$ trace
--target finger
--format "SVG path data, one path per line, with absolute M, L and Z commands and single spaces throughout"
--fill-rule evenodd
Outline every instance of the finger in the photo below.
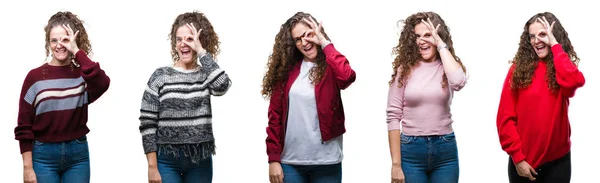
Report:
M 73 33 L 75 32 L 73 30 L 70 26 L 70 24 L 67 24 L 68 30 L 70 34 L 71 35 L 75 35 Z
M 421 19 L 421 22 L 430 30 L 432 30 L 432 28 L 429 24 L 428 22 L 423 19 Z
M 317 30 L 319 33 L 322 29 L 323 25 L 323 21 L 320 21 L 320 24 L 319 22 Z
M 281 183 L 283 183 L 283 178 L 284 178 L 283 174 L 280 174 L 278 177 L 278 181 Z
M 192 31 L 194 35 L 195 38 L 199 37 L 196 35 L 198 35 L 198 31 L 194 25 L 195 24 L 191 23 L 190 24 L 192 28 Z
M 552 31 L 556 22 L 554 20 L 550 26 L 549 30 Z
M 545 22 L 540 18 L 536 18 L 538 22 L 542 24 L 545 29 L 547 29 Z
M 315 27 L 315 25 L 310 21 L 305 18 L 303 18 L 302 21 L 306 23 L 310 26 L 311 29 L 314 29 Z
M 68 37 L 69 36 L 71 35 L 68 28 L 65 24 L 60 25 L 64 28 L 67 33 Z
M 544 15 L 543 19 L 546 25 L 549 27 L 550 25 L 545 16 Z
M 432 39 L 434 38 L 428 38 L 430 39 L 424 38 L 420 38 L 420 40 L 422 40 L 428 43 L 433 44 L 434 42 Z
M 74 35 L 72 36 L 72 40 L 76 40 L 76 39 L 78 35 L 79 31 L 80 30 L 76 31 Z
M 530 167 L 529 168 L 530 172 L 534 175 L 538 175 L 534 168 Z
M 442 25 L 440 24 L 438 24 L 435 29 L 436 34 L 437 32 L 438 31 L 440 26 Z
M 196 30 L 192 27 L 192 24 L 191 26 L 188 22 L 186 25 L 190 30 L 192 33 L 193 34 L 195 34 Z

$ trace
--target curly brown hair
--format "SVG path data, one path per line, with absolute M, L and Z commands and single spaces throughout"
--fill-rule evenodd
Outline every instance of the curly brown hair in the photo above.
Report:
M 210 22 L 203 13 L 196 11 L 188 12 L 178 15 L 172 25 L 171 31 L 169 35 L 169 38 L 171 42 L 171 55 L 174 62 L 176 62 L 179 58 L 179 56 L 176 47 L 176 35 L 177 29 L 189 23 L 193 24 L 196 29 L 202 29 L 199 39 L 201 44 L 204 48 L 209 53 L 215 58 L 219 54 L 220 50 L 219 44 L 220 46 L 219 38 Z M 195 51 L 193 58 L 198 59 Z
M 549 23 L 555 22 L 552 32 L 558 42 L 569 56 L 572 62 L 576 65 L 579 63 L 579 59 L 572 45 L 567 33 L 562 25 L 555 15 L 549 12 L 542 12 L 544 13 L 539 13 L 531 17 L 526 23 L 523 29 L 523 31 L 520 37 L 520 41 L 518 50 L 512 61 L 511 61 L 515 69 L 511 77 L 511 89 L 519 89 L 527 87 L 532 81 L 532 77 L 537 64 L 540 59 L 535 52 L 533 47 L 530 43 L 529 34 L 529 26 L 537 21 L 537 18 L 545 17 Z M 550 90 L 555 91 L 560 87 L 556 80 L 554 64 L 551 60 L 553 59 L 552 52 L 549 52 L 547 56 L 542 60 L 547 62 L 546 74 L 545 78 L 548 84 Z
M 416 42 L 417 36 L 414 32 L 414 27 L 423 21 L 420 21 L 430 19 L 434 26 L 440 24 L 440 28 L 438 30 L 438 34 L 442 40 L 447 45 L 448 49 L 455 59 L 459 64 L 465 73 L 466 69 L 459 57 L 456 56 L 454 51 L 453 44 L 449 30 L 449 28 L 438 14 L 434 12 L 418 12 L 401 21 L 404 25 L 401 32 L 398 45 L 394 47 L 392 53 L 397 55 L 392 64 L 393 72 L 392 77 L 388 84 L 392 85 L 397 75 L 398 68 L 401 67 L 400 77 L 398 79 L 398 87 L 403 87 L 413 68 L 419 64 L 422 59 L 418 51 L 419 48 Z M 443 76 L 442 88 L 447 87 L 447 78 L 445 73 Z M 438 52 L 435 57 L 440 57 Z
M 77 46 L 80 50 L 84 50 L 88 56 L 92 56 L 92 47 L 86 30 L 84 26 L 84 22 L 78 18 L 78 16 L 68 11 L 62 11 L 55 14 L 49 19 L 47 24 L 44 28 L 46 41 L 45 43 L 46 53 L 46 58 L 51 54 L 50 45 L 50 33 L 52 29 L 57 26 L 68 25 L 72 28 L 74 32 L 80 31 L 79 32 L 76 39 Z M 74 58 L 71 52 L 70 54 L 70 58 Z
M 282 24 L 278 33 L 275 38 L 275 43 L 273 47 L 273 50 L 268 60 L 266 73 L 263 78 L 261 94 L 266 98 L 270 98 L 274 88 L 279 84 L 283 85 L 287 81 L 288 75 L 296 63 L 301 61 L 304 55 L 298 50 L 291 34 L 292 29 L 299 23 L 306 24 L 301 20 L 304 18 L 311 18 L 314 22 L 318 21 L 308 13 L 302 12 L 298 12 L 290 18 L 283 24 Z M 325 59 L 325 56 L 320 45 L 316 45 L 318 52 L 316 58 L 316 67 L 314 67 L 310 70 L 309 77 L 314 85 L 315 84 L 321 81 L 327 66 Z M 330 40 L 325 31 L 323 27 L 321 31 L 326 39 Z

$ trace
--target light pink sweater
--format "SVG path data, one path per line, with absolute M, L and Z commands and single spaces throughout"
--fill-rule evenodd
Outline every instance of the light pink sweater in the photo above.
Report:
M 467 81 L 468 77 L 462 69 L 457 69 L 446 74 L 448 81 L 448 86 L 443 89 L 441 84 L 443 80 L 444 69 L 441 60 L 428 63 L 424 61 L 414 68 L 404 87 L 398 88 L 398 80 L 400 73 L 389 88 L 387 110 L 386 108 L 387 115 L 388 131 L 397 130 L 401 130 L 404 135 L 415 136 L 442 135 L 452 133 L 453 130 L 451 125 L 453 121 L 451 117 L 450 107 L 454 91 L 458 91 L 463 88 Z M 402 72 L 399 67 L 398 73 Z

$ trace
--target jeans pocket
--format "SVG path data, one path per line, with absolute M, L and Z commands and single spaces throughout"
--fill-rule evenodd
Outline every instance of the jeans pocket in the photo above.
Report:
M 455 141 L 455 134 L 453 133 L 449 133 L 451 134 L 443 135 L 442 136 L 442 140 L 446 142 L 450 142 Z
M 87 136 L 83 135 L 85 136 L 75 139 L 75 142 L 81 144 L 87 143 Z
M 411 136 L 407 136 L 403 134 L 401 134 L 401 144 L 408 144 L 412 142 L 415 137 Z

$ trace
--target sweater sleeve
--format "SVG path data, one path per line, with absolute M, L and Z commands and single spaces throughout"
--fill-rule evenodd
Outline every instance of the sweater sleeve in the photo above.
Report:
M 401 130 L 401 123 L 403 116 L 403 112 L 404 92 L 405 86 L 399 87 L 398 81 L 400 74 L 400 68 L 398 68 L 397 74 L 389 87 L 388 96 L 387 108 L 386 109 L 387 117 L 388 131 L 397 130 Z
M 278 84 L 273 90 L 273 92 L 270 98 L 270 103 L 268 109 L 268 125 L 266 129 L 267 134 L 266 143 L 266 149 L 268 157 L 268 162 L 280 162 L 283 149 L 280 139 L 282 138 L 282 114 L 283 108 L 282 99 L 284 91 L 284 87 Z
M 345 89 L 351 85 L 356 79 L 356 75 L 355 71 L 351 68 L 349 63 L 345 56 L 336 50 L 332 42 L 323 48 L 327 63 L 334 73 L 336 77 L 338 88 Z
M 556 44 L 551 48 L 554 58 L 554 65 L 556 73 L 556 81 L 561 87 L 567 97 L 573 97 L 577 88 L 582 87 L 585 83 L 585 79 L 582 73 L 578 69 L 571 61 L 567 53 L 565 52 L 560 44 Z
M 93 62 L 86 54 L 83 50 L 79 50 L 76 54 L 75 58 L 77 62 L 81 65 L 81 74 L 87 85 L 87 90 L 89 98 L 89 103 L 93 103 L 95 101 L 107 91 L 109 87 L 110 83 L 110 78 L 106 74 L 101 68 L 99 62 Z
M 509 71 L 505 79 L 501 95 L 497 116 L 497 128 L 500 142 L 502 149 L 510 155 L 514 163 L 517 163 L 523 160 L 525 160 L 525 156 L 522 151 L 522 144 L 517 129 L 517 123 L 516 108 L 515 106 L 517 97 L 515 92 L 511 88 L 510 83 L 513 71 L 514 71 L 514 64 Z
M 159 79 L 162 74 L 158 68 L 151 76 L 143 93 L 140 112 L 140 118 L 139 116 L 140 124 L 139 129 L 142 136 L 143 147 L 145 153 L 155 152 L 157 151 L 156 136 L 156 132 L 158 127 L 159 111 L 160 102 L 159 97 L 158 90 L 160 83 L 160 79 Z
M 451 89 L 455 91 L 459 91 L 465 86 L 468 79 L 468 74 L 463 71 L 461 67 L 460 69 L 457 69 L 448 73 L 446 73 L 446 78 L 447 76 L 448 83 Z
M 199 58 L 201 65 L 202 63 L 202 68 L 204 72 L 209 73 L 207 80 L 209 87 L 210 93 L 215 96 L 221 96 L 225 94 L 228 90 L 232 84 L 230 79 L 226 73 L 219 66 L 214 60 L 212 54 L 207 54 Z
M 35 98 L 35 94 L 29 95 L 27 94 L 29 89 L 35 81 L 32 77 L 31 71 L 26 77 L 23 83 L 19 100 L 19 106 L 17 120 L 17 125 L 14 131 L 15 135 L 15 139 L 19 141 L 20 151 L 22 153 L 29 151 L 32 151 L 33 146 L 34 134 L 32 128 L 34 120 L 35 114 L 35 109 L 32 103 L 34 98 Z

